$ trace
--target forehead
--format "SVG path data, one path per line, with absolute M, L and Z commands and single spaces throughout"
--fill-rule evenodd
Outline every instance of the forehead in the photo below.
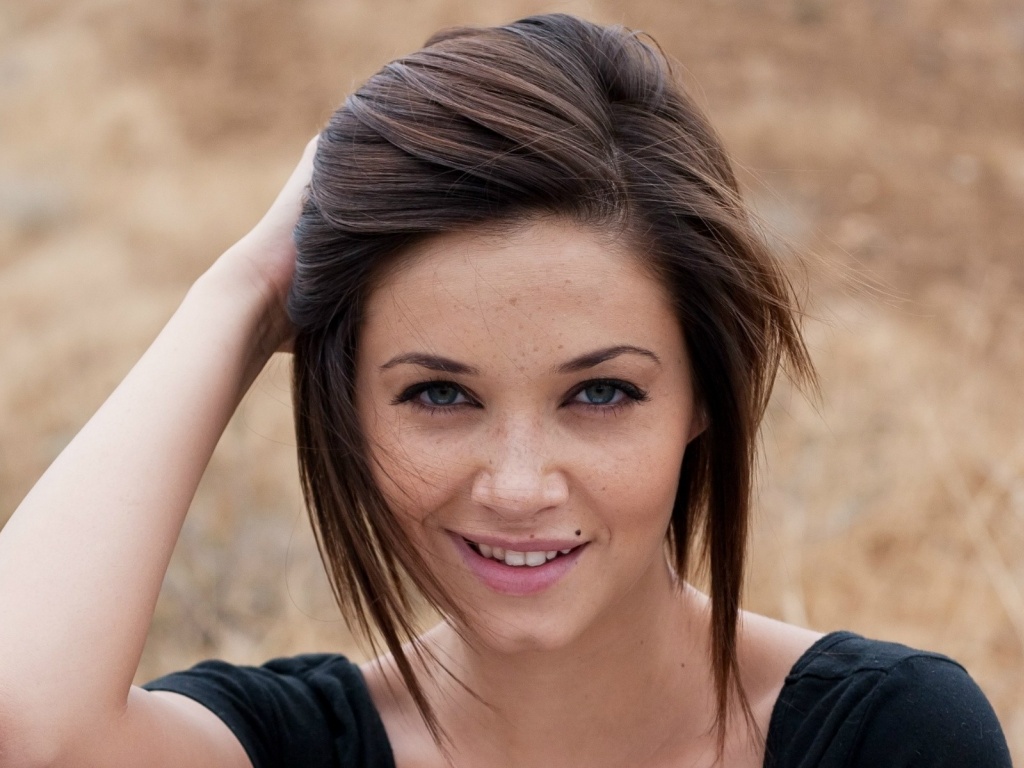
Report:
M 360 346 L 363 359 L 414 350 L 501 364 L 523 364 L 545 358 L 565 357 L 610 344 L 681 344 L 681 335 L 666 291 L 643 267 L 641 258 L 624 239 L 562 220 L 543 219 L 500 232 L 468 231 L 448 233 L 424 241 L 403 257 L 401 266 L 383 279 L 369 297 Z

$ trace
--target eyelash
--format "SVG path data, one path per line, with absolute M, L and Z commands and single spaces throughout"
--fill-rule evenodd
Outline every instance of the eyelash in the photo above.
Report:
M 406 389 L 392 401 L 393 406 L 407 402 L 414 407 L 432 413 L 451 410 L 456 407 L 467 405 L 479 407 L 477 403 L 465 389 L 454 382 L 443 379 L 431 379 L 414 384 Z M 438 386 L 450 387 L 465 397 L 468 402 L 445 406 L 435 405 L 429 405 L 419 400 L 418 396 L 430 389 Z
M 575 405 L 604 416 L 613 415 L 637 403 L 647 401 L 649 397 L 647 392 L 632 384 L 618 379 L 601 378 L 584 381 L 573 388 L 563 405 Z M 457 407 L 467 406 L 482 407 L 463 387 L 452 381 L 444 379 L 433 379 L 416 383 L 407 388 L 392 401 L 393 405 L 408 403 L 415 408 L 433 414 L 448 412 Z M 617 403 L 601 405 L 577 402 L 573 399 L 586 389 L 596 386 L 611 386 L 625 396 Z M 430 405 L 419 400 L 419 396 L 431 388 L 439 385 L 449 387 L 466 398 L 467 402 L 446 405 Z

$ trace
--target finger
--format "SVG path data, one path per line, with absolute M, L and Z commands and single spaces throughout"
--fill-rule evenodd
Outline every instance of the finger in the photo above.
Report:
M 302 195 L 312 176 L 313 161 L 319 137 L 319 133 L 308 142 L 299 161 L 277 197 L 271 208 L 286 207 L 293 215 L 297 217 Z

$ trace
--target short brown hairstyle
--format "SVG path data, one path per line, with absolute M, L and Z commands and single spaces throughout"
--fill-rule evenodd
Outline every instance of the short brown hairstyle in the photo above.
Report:
M 667 539 L 679 577 L 686 577 L 696 552 L 708 573 L 712 611 L 712 654 L 720 740 L 733 693 L 751 715 L 737 676 L 736 631 L 743 577 L 757 433 L 779 366 L 786 361 L 793 376 L 814 379 L 801 335 L 792 288 L 741 200 L 736 179 L 721 142 L 656 45 L 636 32 L 558 14 L 531 17 L 502 27 L 444 31 L 418 51 L 388 64 L 347 99 L 321 132 L 308 194 L 295 234 L 299 258 L 288 308 L 295 326 L 294 397 L 300 471 L 304 493 L 333 589 L 347 620 L 366 634 L 378 630 L 435 738 L 440 731 L 401 645 L 415 636 L 412 612 L 414 589 L 442 611 L 460 615 L 395 520 L 373 479 L 371 460 L 357 417 L 354 386 L 357 336 L 366 300 L 380 274 L 415 242 L 433 234 L 548 214 L 625 233 L 673 300 L 688 350 L 697 400 L 708 426 L 686 449 Z

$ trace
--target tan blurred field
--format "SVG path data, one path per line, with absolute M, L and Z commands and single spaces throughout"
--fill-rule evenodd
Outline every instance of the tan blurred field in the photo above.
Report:
M 765 432 L 765 460 L 748 592 L 748 607 L 822 630 L 844 628 L 942 651 L 962 661 L 993 700 L 1019 763 L 1024 763 L 1024 34 L 1024 8 L 1018 0 L 656 0 L 569 2 L 437 0 L 161 0 L 9 0 L 0 4 L 0 522 L 4 521 L 30 486 L 141 353 L 196 276 L 261 214 L 308 139 L 354 84 L 443 25 L 502 22 L 538 11 L 563 10 L 648 30 L 674 58 L 736 157 L 751 201 L 783 239 L 810 257 L 791 259 L 810 296 L 807 332 L 824 384 L 819 406 L 781 384 Z M 281 358 L 261 378 L 227 431 L 202 484 L 167 578 L 139 680 L 215 655 L 244 663 L 315 648 L 360 653 L 332 606 L 297 491 L 286 360 Z

